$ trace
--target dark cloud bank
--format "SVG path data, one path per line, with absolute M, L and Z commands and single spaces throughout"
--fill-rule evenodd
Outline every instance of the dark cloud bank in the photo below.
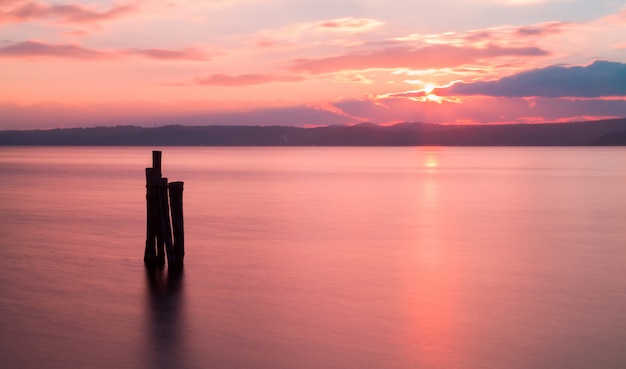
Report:
M 626 64 L 606 61 L 597 61 L 587 66 L 552 66 L 520 73 L 494 81 L 467 83 L 458 83 L 448 88 L 436 91 L 439 95 L 480 95 L 500 97 L 576 97 L 583 98 L 616 97 L 626 96 Z

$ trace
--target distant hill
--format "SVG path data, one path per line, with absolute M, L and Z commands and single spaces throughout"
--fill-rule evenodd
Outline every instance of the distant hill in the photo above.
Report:
M 14 130 L 0 131 L 0 145 L 48 145 L 71 146 L 417 146 L 422 145 L 445 146 L 573 146 L 596 145 L 626 145 L 626 118 L 618 119 L 572 123 L 482 125 L 443 125 L 419 123 L 403 123 L 390 126 L 379 126 L 368 122 L 352 126 L 329 126 L 313 128 L 305 128 L 278 126 L 188 126 L 174 125 L 151 128 L 131 126 L 39 130 Z
M 601 136 L 593 140 L 591 144 L 601 146 L 626 146 L 626 130 L 622 131 L 612 132 Z

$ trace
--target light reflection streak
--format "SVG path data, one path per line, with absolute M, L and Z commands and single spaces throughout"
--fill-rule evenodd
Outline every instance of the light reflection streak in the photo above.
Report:
M 439 160 L 437 148 L 427 148 L 425 153 L 425 157 L 423 161 L 423 166 L 428 169 L 427 170 L 428 173 L 434 172 L 430 169 L 435 169 L 439 167 Z M 436 182 L 432 179 L 434 178 L 429 177 L 430 182 L 434 183 Z
M 455 267 L 456 263 L 449 250 L 452 245 L 443 244 L 445 240 L 450 240 L 449 233 L 454 231 L 453 221 L 443 210 L 444 194 L 441 185 L 441 151 L 436 148 L 423 148 L 420 152 L 422 166 L 416 179 L 418 201 L 415 210 L 416 218 L 410 245 L 410 256 L 404 264 L 403 272 L 406 322 L 405 345 L 407 361 L 420 364 L 430 368 L 453 368 L 459 361 L 456 345 L 460 334 L 458 322 L 459 301 L 457 301 L 459 285 L 458 272 Z

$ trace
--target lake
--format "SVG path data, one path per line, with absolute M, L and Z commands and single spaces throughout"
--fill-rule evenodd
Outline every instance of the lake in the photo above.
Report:
M 146 225 L 145 168 L 151 166 L 151 147 L 0 147 L 0 360 L 3 368 L 190 368 L 320 369 L 353 368 L 487 369 L 626 368 L 626 148 L 545 147 L 541 148 L 438 147 L 352 148 L 165 147 L 163 151 L 163 176 L 184 182 L 185 268 L 181 276 L 147 272 L 143 265 Z

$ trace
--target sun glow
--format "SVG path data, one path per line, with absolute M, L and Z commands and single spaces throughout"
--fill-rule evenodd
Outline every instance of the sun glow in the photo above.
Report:
M 439 103 L 441 104 L 443 100 L 441 97 L 434 94 L 427 94 L 426 97 L 427 100 L 430 101 L 434 102 Z
M 423 164 L 424 167 L 428 169 L 434 169 L 439 167 L 439 162 L 438 153 L 437 151 L 433 149 L 434 150 L 429 150 L 425 152 L 425 156 Z
M 426 101 L 440 103 L 444 100 L 443 99 L 432 92 L 438 87 L 431 83 L 426 83 L 422 91 L 424 92 Z
M 431 83 L 426 83 L 423 89 L 423 91 L 426 93 L 424 94 L 430 95 L 436 87 L 435 85 Z

